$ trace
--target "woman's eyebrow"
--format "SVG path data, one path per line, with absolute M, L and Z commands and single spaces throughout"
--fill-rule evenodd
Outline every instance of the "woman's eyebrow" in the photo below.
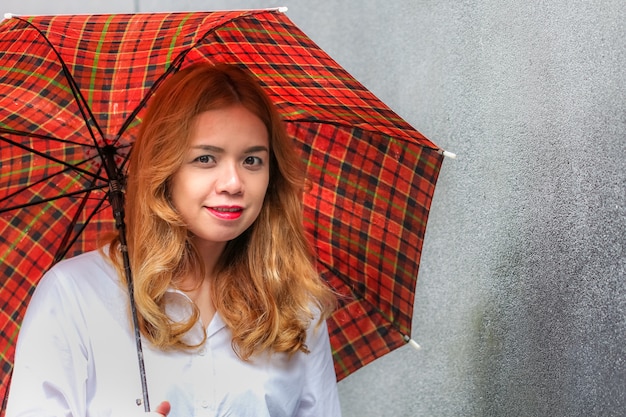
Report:
M 265 146 L 259 145 L 261 146 L 252 146 L 248 148 L 243 152 L 247 154 L 250 153 L 268 152 L 269 154 L 269 149 Z
M 191 148 L 191 149 L 196 150 L 200 150 L 213 152 L 218 153 L 223 153 L 225 150 L 223 148 L 211 145 L 196 145 Z
M 211 145 L 205 145 L 201 144 L 199 145 L 195 145 L 190 149 L 195 150 L 207 151 L 215 153 L 224 153 L 225 149 L 217 146 Z M 246 148 L 243 152 L 245 154 L 264 152 L 269 152 L 268 147 L 261 145 L 257 145 Z

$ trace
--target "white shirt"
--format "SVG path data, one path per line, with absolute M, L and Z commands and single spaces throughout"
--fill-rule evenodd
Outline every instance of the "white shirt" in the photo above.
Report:
M 29 416 L 116 417 L 142 416 L 145 406 L 136 404 L 142 396 L 134 337 L 130 321 L 127 294 L 111 265 L 97 252 L 91 252 L 57 264 L 41 280 L 30 302 L 17 342 L 14 371 L 7 407 L 7 417 Z M 217 313 L 206 328 L 208 339 L 201 348 L 191 352 L 158 350 L 143 339 L 143 348 L 150 403 L 153 409 L 163 400 L 170 401 L 172 408 L 168 417 L 218 416 L 283 417 L 293 416 L 336 417 L 340 412 L 334 369 L 326 325 L 308 330 L 306 342 L 311 354 L 298 352 L 289 359 L 285 354 L 262 354 L 245 363 L 236 356 L 231 346 L 231 333 Z M 170 290 L 167 294 L 167 314 L 173 318 L 185 316 L 190 311 L 189 300 L 183 293 Z M 187 336 L 192 341 L 202 337 L 202 327 L 195 327 Z

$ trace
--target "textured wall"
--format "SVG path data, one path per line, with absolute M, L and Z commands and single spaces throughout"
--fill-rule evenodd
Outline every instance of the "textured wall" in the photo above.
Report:
M 626 3 L 622 0 L 381 1 L 347 0 L 242 1 L 108 0 L 81 5 L 82 0 L 65 0 L 42 5 L 36 0 L 3 0 L 3 9 L 17 13 L 173 10 L 289 6 L 288 15 L 345 67 L 413 125 L 444 148 L 459 154 L 457 161 L 444 160 L 428 227 L 418 281 L 413 336 L 422 346 L 421 352 L 404 347 L 350 376 L 339 385 L 345 417 L 422 416 L 623 416 L 626 409 L 626 283 L 625 279 L 626 183 Z

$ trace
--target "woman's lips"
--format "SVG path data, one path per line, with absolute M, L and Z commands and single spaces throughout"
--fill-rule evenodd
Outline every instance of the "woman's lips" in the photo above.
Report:
M 216 207 L 208 207 L 209 212 L 216 217 L 223 220 L 233 220 L 237 219 L 241 216 L 243 212 L 243 208 L 238 206 L 218 206 Z

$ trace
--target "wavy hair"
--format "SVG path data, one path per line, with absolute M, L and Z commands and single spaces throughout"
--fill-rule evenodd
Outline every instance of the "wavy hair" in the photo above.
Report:
M 151 99 L 130 159 L 125 206 L 129 255 L 141 333 L 152 343 L 161 349 L 193 348 L 184 341 L 184 335 L 200 319 L 198 310 L 185 322 L 174 322 L 165 314 L 164 293 L 188 273 L 197 272 L 204 276 L 204 266 L 184 222 L 170 202 L 169 193 L 171 178 L 181 165 L 189 144 L 194 118 L 202 112 L 240 104 L 260 118 L 267 128 L 270 142 L 270 179 L 263 205 L 258 218 L 245 232 L 227 244 L 217 264 L 211 294 L 215 308 L 231 331 L 233 348 L 244 361 L 262 351 L 293 353 L 297 351 L 307 352 L 305 332 L 315 318 L 326 319 L 334 307 L 334 294 L 320 278 L 315 268 L 314 259 L 304 233 L 302 222 L 302 197 L 305 181 L 302 163 L 274 105 L 255 79 L 245 71 L 233 65 L 195 64 L 174 74 L 161 85 Z M 110 240 L 109 255 L 122 278 L 123 267 L 118 235 Z

